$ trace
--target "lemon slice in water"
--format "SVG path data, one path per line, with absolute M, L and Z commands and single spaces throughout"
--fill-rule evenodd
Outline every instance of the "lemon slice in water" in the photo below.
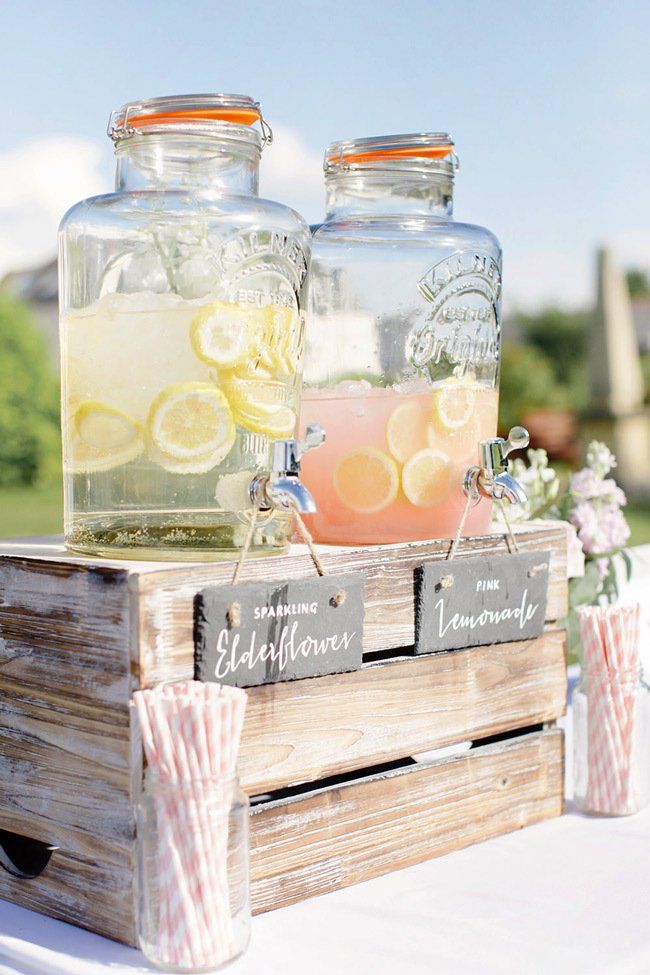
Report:
M 448 431 L 462 428 L 473 418 L 476 399 L 475 390 L 472 385 L 462 380 L 451 379 L 440 386 L 434 391 L 433 411 L 435 419 L 441 428 Z
M 413 454 L 429 445 L 429 431 L 431 426 L 427 408 L 423 408 L 423 402 L 419 399 L 403 402 L 395 408 L 388 419 L 386 429 L 386 440 L 390 452 L 395 459 L 402 463 L 406 462 Z
M 66 438 L 67 443 L 66 462 L 75 473 L 89 473 L 107 471 L 130 462 L 138 457 L 144 449 L 142 426 L 126 414 L 99 401 L 84 401 L 77 408 L 73 416 L 71 427 Z
M 200 359 L 221 369 L 232 369 L 246 362 L 252 354 L 256 342 L 262 333 L 264 323 L 262 317 L 255 309 L 237 304 L 219 301 L 215 301 L 197 313 L 190 326 L 190 338 L 193 350 Z
M 405 465 L 402 472 L 402 485 L 405 496 L 414 506 L 427 508 L 435 506 L 445 500 L 450 493 L 452 473 L 453 469 L 450 457 L 442 452 L 431 448 L 425 448 L 416 453 Z
M 383 510 L 396 499 L 399 488 L 399 475 L 397 466 L 392 457 L 382 451 L 372 447 L 360 447 L 345 454 L 338 460 L 333 473 L 333 480 L 336 493 L 342 503 L 351 510 L 363 514 L 369 514 Z
M 234 444 L 236 432 L 232 412 L 227 399 L 219 388 L 209 383 L 195 382 L 186 382 L 173 385 L 162 391 L 152 404 L 147 423 L 148 434 L 153 447 L 176 464 L 185 467 L 190 472 L 194 463 L 196 471 L 208 470 L 225 458 Z

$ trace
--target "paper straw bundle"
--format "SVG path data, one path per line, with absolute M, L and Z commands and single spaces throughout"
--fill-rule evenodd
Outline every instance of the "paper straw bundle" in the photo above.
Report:
M 587 726 L 588 770 L 586 805 L 592 811 L 604 814 L 623 815 L 639 811 L 639 799 L 635 786 L 634 749 L 637 689 L 639 670 L 640 606 L 585 607 L 579 611 L 588 706 Z
M 158 786 L 154 787 L 155 817 L 158 829 L 155 880 L 157 884 L 158 913 L 154 961 L 165 965 L 204 970 L 221 965 L 236 954 L 228 886 L 228 815 L 230 807 L 229 783 L 235 773 L 246 702 L 245 691 L 216 684 L 188 681 L 133 693 L 148 767 Z

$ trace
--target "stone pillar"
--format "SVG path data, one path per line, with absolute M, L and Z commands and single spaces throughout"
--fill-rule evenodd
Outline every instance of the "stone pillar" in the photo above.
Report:
M 598 286 L 597 303 L 588 339 L 589 405 L 583 429 L 585 443 L 594 438 L 604 440 L 618 457 L 617 478 L 628 492 L 637 496 L 650 494 L 650 413 L 644 406 L 644 383 L 629 294 L 624 275 L 615 265 L 608 250 L 604 249 L 598 253 Z

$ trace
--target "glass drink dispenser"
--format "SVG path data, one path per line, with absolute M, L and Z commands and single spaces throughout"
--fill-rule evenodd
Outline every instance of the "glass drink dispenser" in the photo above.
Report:
M 449 135 L 436 133 L 371 138 L 331 144 L 324 159 L 327 216 L 314 233 L 302 413 L 304 424 L 316 420 L 328 431 L 326 445 L 305 459 L 302 477 L 316 499 L 318 511 L 310 520 L 316 541 L 344 544 L 378 543 L 454 536 L 464 510 L 463 475 L 479 458 L 479 442 L 496 437 L 500 330 L 501 250 L 495 235 L 483 228 L 452 220 L 453 183 L 458 161 Z M 491 505 L 486 499 L 470 511 L 464 534 L 477 534 L 488 530 Z
M 297 420 L 303 337 L 303 304 L 310 249 L 309 228 L 291 208 L 257 198 L 260 153 L 271 134 L 255 101 L 238 95 L 173 96 L 128 104 L 111 116 L 108 133 L 115 144 L 116 192 L 79 202 L 64 217 L 60 233 L 62 387 L 66 543 L 73 549 L 112 557 L 190 559 L 232 554 L 247 534 L 251 483 L 273 469 L 273 442 L 293 439 Z M 250 552 L 283 551 L 289 531 L 290 505 L 264 511 L 257 520 Z

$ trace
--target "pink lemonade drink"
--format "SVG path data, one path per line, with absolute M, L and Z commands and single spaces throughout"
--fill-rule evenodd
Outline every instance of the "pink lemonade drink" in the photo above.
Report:
M 467 468 L 477 463 L 479 442 L 497 435 L 498 391 L 470 379 L 453 377 L 424 388 L 416 383 L 410 389 L 372 388 L 367 382 L 346 382 L 331 390 L 304 389 L 301 416 L 302 426 L 316 422 L 324 426 L 328 438 L 323 446 L 305 455 L 302 465 L 302 478 L 316 500 L 318 511 L 307 519 L 316 542 L 347 545 L 385 543 L 454 536 L 466 503 L 461 484 Z M 471 510 L 462 533 L 467 536 L 487 532 L 491 514 L 490 502 L 483 500 Z

